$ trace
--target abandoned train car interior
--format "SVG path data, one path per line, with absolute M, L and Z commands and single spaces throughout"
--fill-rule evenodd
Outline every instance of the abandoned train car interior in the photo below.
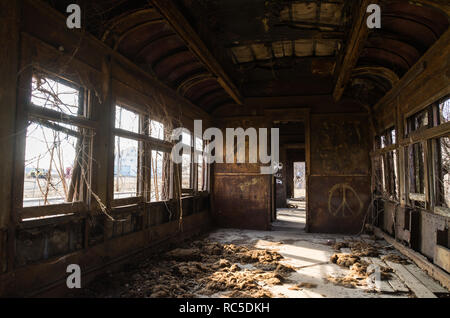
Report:
M 0 297 L 39 298 L 373 298 L 450 298 L 450 1 L 443 0 L 0 0 Z

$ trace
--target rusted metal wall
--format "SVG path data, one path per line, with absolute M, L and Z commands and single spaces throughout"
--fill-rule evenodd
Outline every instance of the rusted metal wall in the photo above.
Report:
M 262 175 L 258 172 L 243 175 L 238 173 L 228 173 L 216 173 L 214 181 L 214 216 L 216 223 L 222 227 L 243 228 L 259 230 L 266 230 L 270 229 L 271 186 L 271 176 Z
M 367 211 L 370 200 L 370 178 L 369 141 L 368 120 L 366 116 L 345 114 L 334 115 L 311 115 L 311 172 L 307 186 L 309 211 L 308 216 L 308 228 L 310 232 L 345 233 L 358 233 L 362 227 L 364 217 Z
M 223 227 L 242 228 L 261 230 L 266 230 L 270 229 L 271 214 L 272 206 L 272 175 L 261 175 L 259 164 L 241 163 L 243 164 L 216 163 L 214 166 L 213 189 L 213 205 L 212 210 L 216 224 Z M 260 127 L 269 127 L 259 120 L 255 119 L 241 119 L 224 120 L 216 123 L 218 127 L 225 131 L 225 128 L 236 128 L 240 127 L 244 129 L 251 127 L 258 129 Z M 248 162 L 248 137 L 246 140 L 246 162 Z M 226 152 L 226 143 L 224 139 L 224 155 Z

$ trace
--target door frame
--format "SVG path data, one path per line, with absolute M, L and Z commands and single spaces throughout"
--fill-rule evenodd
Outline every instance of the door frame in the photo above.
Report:
M 304 122 L 305 128 L 305 184 L 306 188 L 305 195 L 305 201 L 306 220 L 305 231 L 308 232 L 309 226 L 310 215 L 309 206 L 309 185 L 311 168 L 310 147 L 310 123 L 311 119 L 310 110 L 309 108 L 278 108 L 274 109 L 264 109 L 264 116 L 266 120 L 270 120 L 272 124 L 276 120 L 295 121 L 299 121 Z

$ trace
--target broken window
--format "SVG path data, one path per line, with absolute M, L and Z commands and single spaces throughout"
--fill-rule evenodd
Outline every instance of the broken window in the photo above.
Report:
M 151 156 L 151 202 L 156 202 L 169 200 L 170 190 L 170 159 L 170 154 L 165 152 L 159 151 L 152 151 Z
M 31 105 L 35 110 L 28 115 L 29 119 L 25 137 L 24 179 L 23 190 L 23 208 L 84 201 L 87 188 L 89 148 L 90 130 L 79 126 L 72 120 L 75 116 L 84 115 L 84 90 L 71 82 L 55 77 L 48 76 L 43 73 L 35 73 L 32 78 L 32 87 L 30 99 Z M 43 115 L 44 108 L 69 115 L 63 120 L 58 115 L 54 116 L 54 120 L 49 120 L 47 115 Z
M 181 167 L 182 171 L 181 175 L 182 177 L 181 184 L 182 182 L 182 189 L 191 189 L 193 188 L 191 183 L 192 177 L 192 173 L 191 156 L 192 150 L 193 149 L 189 148 L 190 149 L 187 153 L 183 153 L 182 158 L 182 163 Z M 188 132 L 183 132 L 182 135 L 182 143 L 189 146 L 190 147 L 192 147 L 192 139 L 191 134 L 187 133 Z
M 150 136 L 157 139 L 163 140 L 165 139 L 164 132 L 164 125 L 161 123 L 157 121 L 151 120 L 150 123 Z
M 450 206 L 450 137 L 448 136 L 435 139 L 437 147 L 436 151 L 437 155 L 436 174 L 436 206 L 448 209 Z
M 114 199 L 121 199 L 141 196 L 140 195 L 139 190 L 140 179 L 141 180 L 140 165 L 142 150 L 141 142 L 136 138 L 132 138 L 132 135 L 118 135 L 117 130 L 116 132 L 114 147 Z M 140 132 L 140 115 L 137 113 L 120 106 L 116 106 L 115 113 L 115 128 L 137 134 Z
M 55 111 L 74 116 L 83 115 L 84 111 L 83 107 L 80 107 L 83 103 L 84 90 L 68 81 L 58 78 L 51 78 L 50 76 L 39 73 L 35 73 L 32 78 L 32 90 L 31 103 L 35 106 L 53 110 Z
M 409 187 L 409 197 L 413 204 L 418 206 L 424 208 L 426 199 L 425 196 L 425 179 L 424 156 L 424 149 L 422 143 L 416 143 L 408 146 L 408 152 L 409 156 L 408 161 Z
M 191 189 L 191 155 L 189 154 L 183 154 L 182 159 L 182 189 Z
M 129 131 L 135 133 L 139 133 L 139 120 L 140 116 L 136 113 L 126 109 L 120 106 L 116 106 L 115 117 L 115 128 L 124 130 Z
M 379 181 L 378 179 L 379 185 L 376 187 L 382 192 L 384 197 L 395 200 L 399 199 L 397 180 L 398 180 L 397 161 L 397 150 L 386 151 L 387 149 L 385 151 L 378 160 L 378 171 Z M 391 127 L 382 133 L 378 138 L 378 143 L 381 149 L 391 146 L 396 145 L 396 134 L 395 127 Z
M 449 96 L 442 99 L 437 103 L 436 103 L 434 108 L 435 112 L 434 112 L 436 120 L 435 121 L 435 126 L 446 123 L 450 121 L 450 96 Z
M 397 179 L 398 181 L 397 162 L 397 150 L 393 150 L 395 151 L 390 151 L 386 153 L 382 156 L 383 162 L 383 174 L 384 178 L 383 183 L 383 189 L 385 193 L 390 198 L 395 200 L 399 198 L 398 194 Z
M 431 127 L 431 123 L 433 122 L 432 117 L 432 113 L 431 109 L 432 107 L 431 106 L 422 110 L 411 116 L 407 119 L 407 132 L 410 133 L 416 131 L 418 131 Z
M 114 168 L 114 198 L 116 199 L 132 197 L 137 197 L 138 175 L 139 147 L 138 141 L 131 139 L 116 136 L 115 139 Z
M 79 139 L 75 130 L 71 135 L 61 130 L 55 130 L 47 127 L 43 124 L 39 122 L 31 122 L 27 128 L 25 158 L 25 174 L 23 200 L 23 207 L 57 204 L 74 201 L 75 197 L 69 197 L 69 192 L 73 192 L 74 185 L 71 182 L 74 166 L 76 165 L 77 153 L 77 147 L 79 150 Z
M 205 171 L 206 173 L 205 164 L 205 159 L 203 153 L 203 140 L 200 138 L 196 137 L 195 140 L 196 140 L 195 147 L 197 158 L 197 191 L 201 192 L 205 190 Z

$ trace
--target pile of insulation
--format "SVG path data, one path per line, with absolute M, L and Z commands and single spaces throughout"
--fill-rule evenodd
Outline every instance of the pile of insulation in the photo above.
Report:
M 330 261 L 333 263 L 345 268 L 349 269 L 348 274 L 340 277 L 328 276 L 327 280 L 337 285 L 349 288 L 354 288 L 367 286 L 371 277 L 375 272 L 375 266 L 366 262 L 361 258 L 368 257 L 377 257 L 380 255 L 379 251 L 382 247 L 378 245 L 371 244 L 361 241 L 360 241 L 350 243 L 344 242 L 337 243 L 332 246 L 337 251 L 343 248 L 350 248 L 352 253 L 351 254 L 345 253 L 336 253 L 331 256 Z M 389 267 L 380 267 L 380 275 L 382 280 L 388 280 L 392 271 Z
M 129 266 L 125 270 L 117 274 L 109 274 L 93 283 L 85 289 L 83 297 L 114 297 L 187 298 L 203 296 L 217 296 L 237 298 L 261 298 L 274 296 L 264 287 L 282 284 L 295 269 L 291 267 L 280 263 L 282 256 L 275 251 L 255 249 L 231 244 L 223 244 L 206 241 L 196 241 L 183 248 L 174 249 L 157 258 L 156 257 L 146 258 Z
M 340 253 L 336 253 L 331 256 L 330 261 L 342 267 L 349 268 L 350 270 L 348 274 L 342 277 L 327 276 L 327 280 L 337 285 L 342 286 L 349 288 L 355 288 L 359 286 L 367 286 L 367 279 L 369 276 L 367 269 L 369 265 L 368 263 L 360 259 L 360 257 L 355 255 L 349 254 Z

